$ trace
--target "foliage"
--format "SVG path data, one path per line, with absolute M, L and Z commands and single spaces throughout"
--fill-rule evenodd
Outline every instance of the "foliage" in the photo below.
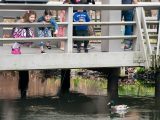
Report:
M 153 87 L 155 84 L 155 78 L 156 80 L 155 75 L 155 71 L 151 69 L 146 69 L 143 67 L 136 67 L 134 75 L 135 79 L 137 79 L 137 81 L 141 83 L 143 86 L 148 87 Z
M 135 73 L 140 74 L 146 73 L 144 72 L 146 71 L 144 67 L 136 67 L 135 69 Z
M 106 95 L 107 91 L 106 89 L 107 85 L 107 81 L 105 79 L 101 79 L 97 80 L 97 79 L 95 80 L 79 76 L 75 76 L 77 77 L 73 77 L 71 81 L 71 83 L 73 86 L 74 90 L 75 90 L 79 92 L 83 92 L 85 91 L 86 93 L 90 92 L 94 92 L 94 94 L 99 94 L 103 93 L 101 94 L 105 93 Z
M 143 81 L 136 80 L 135 79 L 134 84 L 122 84 L 124 83 L 119 84 L 119 89 L 118 87 L 119 95 L 126 96 L 126 95 L 129 96 L 154 96 L 155 90 L 156 89 L 152 86 L 148 86 L 150 85 L 146 86 L 147 85 L 142 82 Z M 97 91 L 100 93 L 102 92 L 103 93 L 107 94 L 107 80 L 105 79 L 96 80 L 92 79 L 88 79 L 83 77 L 81 77 L 77 76 L 79 77 L 74 77 L 71 81 L 74 86 L 74 89 L 79 92 L 80 92 L 82 91 L 78 88 L 81 86 L 86 92 L 90 90 Z
M 76 87 L 78 87 L 79 84 L 81 79 L 79 78 L 81 77 L 75 77 L 77 78 L 73 79 L 74 85 Z
M 125 85 L 121 84 L 119 86 L 119 95 L 123 95 L 138 96 L 154 96 L 155 89 L 153 88 L 155 87 L 150 86 L 146 86 L 146 84 L 144 84 L 141 82 L 137 80 L 136 79 L 135 84 L 130 85 L 126 85 L 125 83 Z

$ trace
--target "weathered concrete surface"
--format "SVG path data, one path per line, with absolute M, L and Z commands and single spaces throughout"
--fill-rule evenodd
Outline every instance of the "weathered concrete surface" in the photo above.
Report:
M 0 51 L 4 51 L 0 53 L 0 70 L 19 70 L 38 69 L 48 69 L 67 68 L 92 68 L 107 67 L 111 67 L 130 66 L 143 66 L 143 63 L 139 64 L 140 63 L 135 63 L 134 61 L 136 58 L 136 53 L 131 51 L 127 52 L 128 51 L 122 52 L 99 52 L 97 47 L 94 49 L 89 51 L 89 53 L 74 53 L 77 52 L 71 53 L 65 53 L 57 48 L 49 50 L 46 50 L 47 54 L 41 54 L 39 48 L 31 48 L 23 47 L 22 50 L 22 54 L 20 55 L 13 55 L 10 53 L 11 49 L 9 45 L 1 47 L 0 46 Z

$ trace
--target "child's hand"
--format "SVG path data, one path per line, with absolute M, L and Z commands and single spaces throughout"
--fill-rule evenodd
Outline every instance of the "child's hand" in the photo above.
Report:
M 52 34 L 57 35 L 58 34 L 58 30 L 54 30 L 56 31 Z
M 44 21 L 40 22 L 44 25 L 47 23 Z
M 21 18 L 16 22 L 23 23 L 24 23 L 24 19 L 22 18 Z

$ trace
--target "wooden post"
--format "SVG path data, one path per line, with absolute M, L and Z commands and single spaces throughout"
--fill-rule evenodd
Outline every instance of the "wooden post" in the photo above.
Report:
M 69 69 L 62 69 L 61 72 L 61 87 L 60 94 L 62 94 L 69 93 L 70 85 L 70 74 L 71 70 Z
M 118 81 L 120 72 L 120 68 L 109 68 L 108 73 L 108 79 L 107 77 L 108 81 L 108 85 L 107 90 L 108 99 L 109 101 L 114 100 L 112 101 L 117 101 L 118 97 Z
M 21 96 L 22 100 L 24 98 L 26 98 L 27 88 L 28 90 L 29 76 L 29 71 L 19 71 L 19 85 L 18 86 Z

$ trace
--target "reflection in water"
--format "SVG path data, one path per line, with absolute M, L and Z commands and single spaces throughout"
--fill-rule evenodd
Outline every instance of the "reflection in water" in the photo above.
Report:
M 118 114 L 121 118 L 125 118 L 126 115 L 128 111 L 126 110 L 121 110 L 123 111 L 118 111 L 112 112 Z M 112 113 L 111 112 L 111 114 L 112 114 Z
M 15 105 L 10 103 L 13 101 L 7 101 L 3 102 L 1 114 L 2 113 L 4 114 L 0 116 L 2 116 L 1 120 L 17 120 L 17 113 L 15 109 Z
M 160 111 L 154 107 L 154 104 L 150 103 L 150 100 L 154 101 L 153 100 L 152 98 L 148 99 L 144 98 L 120 98 L 120 102 L 125 101 L 131 101 L 127 103 L 130 107 L 126 113 L 119 113 L 110 111 L 106 106 L 106 96 L 87 96 L 83 94 L 76 93 L 72 93 L 69 95 L 67 95 L 62 98 L 56 97 L 31 98 L 29 98 L 25 100 L 18 100 L 20 99 L 8 101 L 4 100 L 0 100 L 0 120 L 54 120 L 52 119 L 60 120 L 108 120 L 112 119 L 119 120 L 131 120 L 159 120 L 160 118 Z M 100 102 L 101 100 L 101 104 L 99 104 Z
M 5 110 L 1 110 L 0 115 L 0 119 L 5 120 L 12 120 L 17 119 L 28 120 L 33 119 L 31 120 L 38 119 L 43 120 L 48 119 L 57 119 L 61 120 L 66 119 L 76 120 L 76 118 L 79 119 L 83 119 L 86 117 L 90 119 L 97 117 L 103 118 L 105 115 L 105 119 L 107 117 L 105 103 L 105 97 L 101 97 L 100 99 L 103 101 L 101 101 L 103 105 L 99 110 L 97 109 L 98 103 L 96 102 L 99 98 L 99 97 L 95 96 L 89 97 L 82 94 L 76 93 L 72 93 L 72 94 L 65 96 L 62 98 L 55 97 L 35 98 L 31 98 L 24 100 L 16 100 L 8 102 L 10 105 L 10 107 L 5 106 L 3 103 L 7 102 L 5 101 L 0 101 L 0 105 L 6 109 L 6 110 L 9 109 L 15 114 L 16 114 L 17 118 L 13 117 L 15 118 L 10 119 L 9 118 L 7 115 Z

